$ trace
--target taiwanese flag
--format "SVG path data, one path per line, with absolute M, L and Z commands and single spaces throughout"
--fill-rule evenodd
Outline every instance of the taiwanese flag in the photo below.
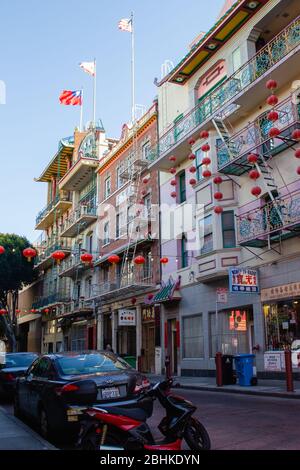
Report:
M 65 90 L 64 90 L 59 97 L 60 103 L 63 105 L 73 105 L 73 106 L 77 105 L 81 106 L 82 104 L 82 90 L 73 91 Z

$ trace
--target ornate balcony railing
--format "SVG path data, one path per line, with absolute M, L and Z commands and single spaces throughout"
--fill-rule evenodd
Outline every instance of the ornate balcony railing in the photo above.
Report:
M 268 111 L 266 111 L 255 119 L 255 120 L 232 136 L 226 143 L 222 142 L 217 146 L 218 169 L 221 171 L 225 168 L 233 161 L 245 163 L 247 155 L 251 152 L 262 153 L 269 156 L 279 152 L 280 148 L 285 146 L 281 139 L 271 139 L 268 134 L 270 128 L 275 125 L 267 119 Z M 275 108 L 279 115 L 279 119 L 276 122 L 276 127 L 280 129 L 283 133 L 287 133 L 300 119 L 300 107 L 293 102 L 291 96 L 277 105 Z M 237 174 L 243 173 L 242 168 L 235 167 Z M 289 137 L 289 135 L 283 135 L 283 137 Z
M 97 297 L 108 296 L 110 293 L 114 296 L 118 295 L 116 293 L 118 290 L 121 293 L 127 292 L 132 289 L 133 292 L 139 289 L 145 289 L 154 285 L 153 277 L 153 273 L 151 269 L 144 267 L 136 268 L 127 274 L 114 276 L 114 279 L 105 282 L 94 288 L 94 294 L 97 299 Z
M 34 266 L 38 266 L 39 264 L 48 259 L 51 255 L 53 253 L 58 250 L 66 251 L 70 251 L 71 249 L 71 244 L 66 241 L 58 237 L 54 237 L 44 241 L 40 245 L 36 247 L 38 251 L 38 255 L 34 258 Z
M 238 244 L 245 245 L 249 244 L 249 242 L 257 240 L 263 242 L 267 240 L 268 236 L 278 235 L 280 231 L 282 235 L 291 236 L 295 231 L 295 235 L 300 235 L 300 192 L 290 194 L 281 198 L 277 198 L 275 203 L 271 202 L 267 203 L 263 207 L 241 214 L 237 218 L 237 232 Z
M 58 303 L 66 303 L 70 301 L 70 293 L 68 292 L 62 291 L 64 292 L 56 292 L 48 295 L 37 297 L 32 304 L 32 308 L 35 309 L 39 309 L 44 308 L 47 306 Z
M 80 220 L 86 216 L 90 216 L 95 217 L 97 216 L 97 209 L 95 204 L 94 203 L 92 204 L 83 204 L 76 207 L 64 221 L 61 225 L 60 228 L 60 232 L 61 234 L 67 230 L 72 226 L 77 223 L 81 221 Z M 80 227 L 78 227 L 78 234 L 80 231 Z
M 57 204 L 60 201 L 64 201 L 71 202 L 71 199 L 69 194 L 67 195 L 57 195 L 43 210 L 39 212 L 37 217 L 36 218 L 36 225 L 37 225 L 42 221 L 40 220 L 44 219 Z
M 244 89 L 255 81 L 271 68 L 275 65 L 300 44 L 300 17 L 298 17 L 284 29 L 245 64 L 209 94 L 195 107 L 180 119 L 159 139 L 159 157 L 168 151 L 197 127 L 211 117 L 227 103 Z

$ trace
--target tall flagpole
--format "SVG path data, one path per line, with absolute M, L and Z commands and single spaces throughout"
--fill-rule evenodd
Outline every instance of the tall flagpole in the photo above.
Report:
M 96 126 L 96 59 L 94 59 L 94 78 L 93 95 L 93 121 L 95 128 Z
M 81 90 L 81 98 L 80 115 L 80 124 L 79 129 L 81 133 L 83 130 L 83 87 Z
M 134 26 L 134 14 L 135 13 L 131 12 L 131 47 L 132 51 L 131 58 L 131 63 L 132 83 L 132 120 L 133 126 L 135 123 L 135 55 Z

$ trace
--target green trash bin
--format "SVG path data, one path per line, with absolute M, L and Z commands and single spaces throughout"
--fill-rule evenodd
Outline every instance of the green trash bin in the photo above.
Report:
M 136 357 L 134 356 L 123 356 L 123 358 L 132 368 L 136 369 Z

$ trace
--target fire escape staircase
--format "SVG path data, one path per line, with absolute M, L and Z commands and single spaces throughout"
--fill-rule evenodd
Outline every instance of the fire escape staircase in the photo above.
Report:
M 279 193 L 273 174 L 273 169 L 266 159 L 266 156 L 261 153 L 258 156 L 258 162 L 254 164 L 260 174 L 264 184 L 265 193 L 267 193 L 277 213 L 277 215 L 283 226 L 284 224 L 284 210 L 278 197 Z M 232 160 L 238 157 L 238 150 L 236 147 L 234 142 L 232 142 L 230 132 L 222 119 L 216 116 L 213 120 L 214 126 L 219 136 L 226 148 L 229 156 Z M 268 235 L 268 248 L 271 249 L 271 242 L 274 241 L 278 242 L 278 234 L 274 236 Z M 267 154 L 268 159 L 271 157 Z M 247 171 L 249 166 L 247 165 Z M 280 235 L 279 240 L 281 240 Z

